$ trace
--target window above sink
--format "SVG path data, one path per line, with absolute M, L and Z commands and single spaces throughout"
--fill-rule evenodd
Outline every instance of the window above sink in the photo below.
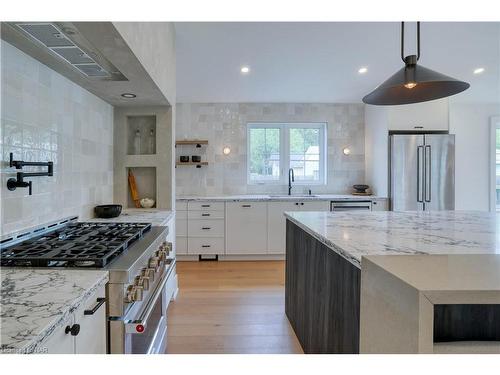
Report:
M 248 152 L 247 167 L 247 184 L 257 184 L 261 185 L 272 184 L 286 184 L 288 180 L 287 171 L 292 167 L 295 178 L 294 185 L 317 185 L 326 183 L 326 139 L 327 123 L 248 123 L 247 128 L 247 148 Z

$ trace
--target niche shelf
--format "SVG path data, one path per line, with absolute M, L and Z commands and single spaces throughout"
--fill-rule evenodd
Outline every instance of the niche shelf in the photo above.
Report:
M 156 167 L 128 167 L 126 175 L 128 179 L 128 171 L 132 172 L 135 178 L 139 199 L 146 198 L 151 198 L 155 200 L 155 205 L 152 207 L 155 208 L 157 203 L 157 186 Z M 127 180 L 127 208 L 136 208 L 130 192 L 130 187 Z
M 195 167 L 200 168 L 203 166 L 208 166 L 208 162 L 204 161 L 200 162 L 181 162 L 177 161 L 176 163 L 176 167 L 179 166 L 197 166 Z
M 200 145 L 200 147 L 203 145 L 208 145 L 208 140 L 179 140 L 175 142 L 175 146 L 182 145 L 191 145 L 195 146 Z
M 152 155 L 156 154 L 156 148 L 157 120 L 156 115 L 135 115 L 126 117 L 127 127 L 127 155 Z M 135 145 L 135 139 L 137 130 L 140 134 L 139 152 L 136 152 Z M 151 136 L 152 131 L 152 142 L 150 142 Z

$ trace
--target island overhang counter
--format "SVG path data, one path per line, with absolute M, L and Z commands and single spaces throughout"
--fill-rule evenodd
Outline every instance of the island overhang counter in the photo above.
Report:
M 499 227 L 496 213 L 464 211 L 440 211 L 436 212 L 300 212 L 286 213 L 287 222 L 286 255 L 285 306 L 286 314 L 303 348 L 305 353 L 359 353 L 360 321 L 360 297 L 362 260 L 363 256 L 457 254 L 500 254 Z M 477 311 L 458 306 L 445 306 L 436 312 L 433 319 L 440 322 L 445 314 L 448 321 L 470 319 Z M 437 342 L 446 338 L 454 340 L 448 329 L 440 327 L 435 333 Z M 488 305 L 489 314 L 495 316 L 500 313 L 499 305 Z

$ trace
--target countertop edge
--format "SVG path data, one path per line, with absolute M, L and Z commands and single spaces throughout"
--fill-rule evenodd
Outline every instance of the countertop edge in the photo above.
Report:
M 82 305 L 82 303 L 86 302 L 91 295 L 99 288 L 107 283 L 109 279 L 109 275 L 107 271 L 100 271 L 104 274 L 97 279 L 93 286 L 89 288 L 86 292 L 81 295 L 70 304 L 56 321 L 47 326 L 43 331 L 39 333 L 37 337 L 32 338 L 29 343 L 26 344 L 21 347 L 3 348 L 1 352 L 7 354 L 11 351 L 19 354 L 43 353 L 43 350 L 37 351 L 44 348 L 41 347 L 54 331 L 56 329 L 62 325 L 67 319 L 70 314 L 71 314 Z
M 361 269 L 361 262 L 357 260 L 357 259 L 353 257 L 347 252 L 325 237 L 316 232 L 292 216 L 285 212 L 286 219 L 290 221 L 296 225 L 310 235 L 326 246 L 330 248 L 359 269 Z
M 357 201 L 376 200 L 389 199 L 386 197 L 382 197 L 373 195 L 369 196 L 358 196 L 338 195 L 340 196 L 331 195 L 311 196 L 313 197 L 305 196 L 276 197 L 263 195 L 264 196 L 256 196 L 242 197 L 238 196 L 216 197 L 176 197 L 176 201 L 188 202 L 189 201 L 214 201 L 227 202 L 250 201 L 291 201 L 295 200 L 306 201 L 329 201 L 333 200 L 348 201 L 353 200 Z

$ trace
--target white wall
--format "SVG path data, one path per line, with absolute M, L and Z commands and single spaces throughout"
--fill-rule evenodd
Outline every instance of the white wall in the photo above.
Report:
M 84 219 L 92 216 L 94 205 L 113 202 L 113 107 L 97 97 L 6 42 L 1 41 L 1 134 L 0 138 L 1 176 L 1 233 L 5 234 L 72 215 L 78 215 Z M 28 195 L 28 189 L 22 187 L 10 192 L 6 187 L 7 180 L 15 176 L 15 170 L 8 165 L 10 151 L 14 154 L 15 159 L 29 161 L 54 161 L 54 177 L 32 177 L 33 195 Z M 40 168 L 26 167 L 26 171 L 38 170 Z
M 388 112 L 386 107 L 366 105 L 365 110 L 365 179 L 367 184 L 371 186 L 373 194 L 384 197 L 388 197 Z
M 455 103 L 450 100 L 450 134 L 456 134 L 456 156 L 455 189 L 456 193 L 455 206 L 456 210 L 480 210 L 485 211 L 489 210 L 490 184 L 490 117 L 500 115 L 500 103 Z

